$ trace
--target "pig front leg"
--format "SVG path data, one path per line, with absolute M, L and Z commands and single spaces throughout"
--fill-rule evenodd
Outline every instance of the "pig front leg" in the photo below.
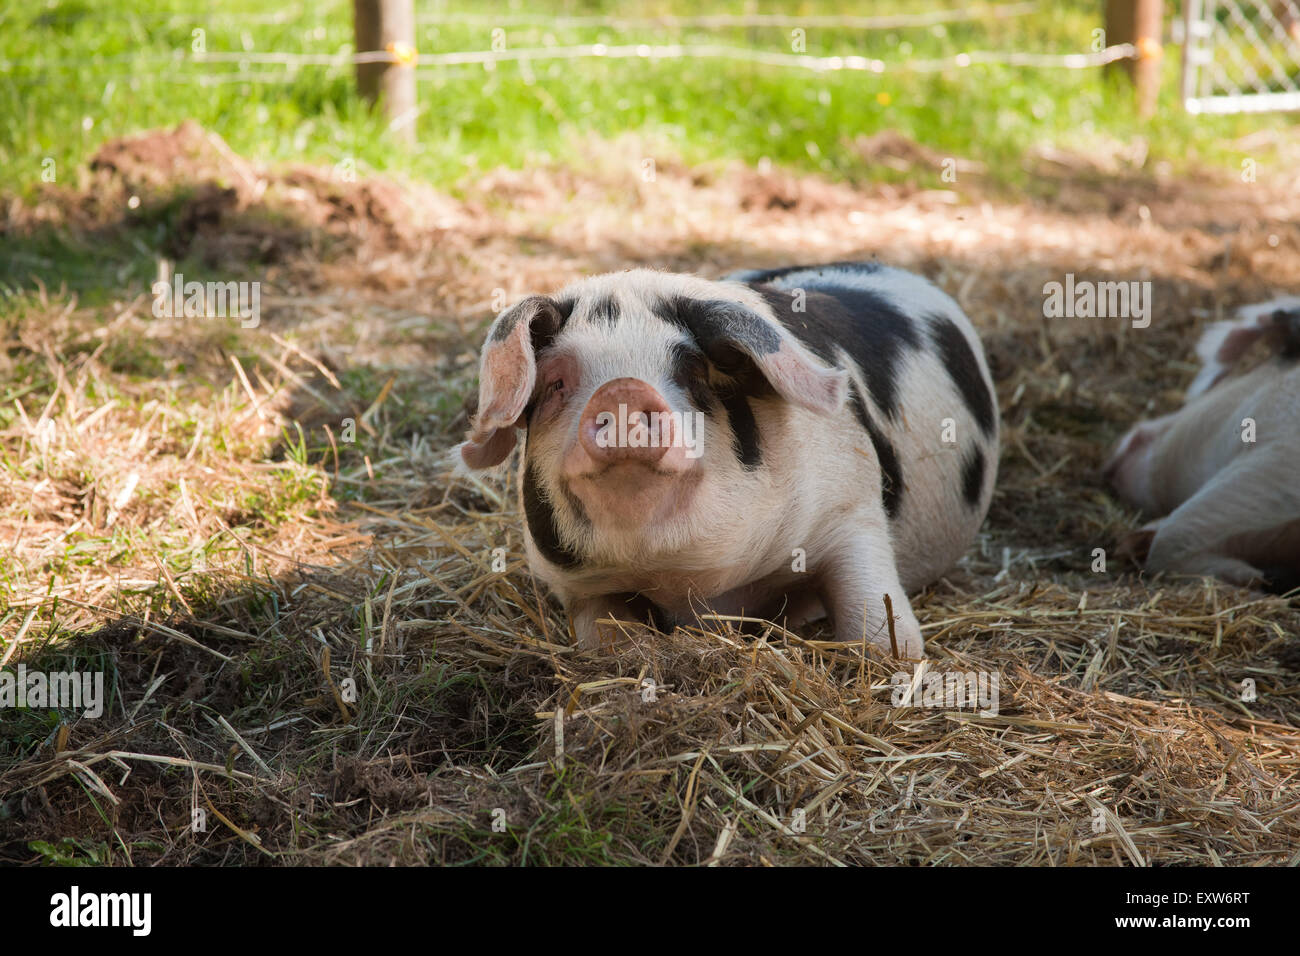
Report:
M 864 638 L 888 657 L 893 653 L 884 597 L 889 594 L 894 618 L 894 640 L 900 658 L 919 659 L 924 656 L 924 639 L 905 592 L 898 578 L 893 549 L 886 532 L 858 532 L 839 543 L 821 564 L 822 596 L 832 618 L 836 641 L 861 642 Z M 850 525 L 887 528 L 885 515 L 881 514 L 846 522 Z
M 1151 545 L 1161 525 L 1160 521 L 1150 522 L 1139 529 L 1125 534 L 1118 542 L 1115 550 L 1117 556 L 1129 559 L 1140 566 L 1145 567 L 1149 557 Z
M 1238 586 L 1260 587 L 1266 577 L 1259 567 L 1223 551 L 1229 539 L 1244 540 L 1255 534 L 1262 537 L 1300 515 L 1300 490 L 1294 485 L 1294 474 L 1284 457 L 1288 450 L 1278 445 L 1278 450 L 1261 448 L 1242 455 L 1164 519 L 1156 523 L 1146 564 L 1147 570 L 1215 576 Z M 1273 557 L 1265 553 L 1244 556 L 1263 565 Z
M 1263 589 L 1265 582 L 1264 572 L 1243 560 L 1209 552 L 1188 555 L 1174 564 L 1169 564 L 1161 568 L 1149 563 L 1148 570 L 1167 570 L 1177 573 L 1216 578 L 1227 583 L 1241 587 Z
M 611 617 L 616 621 L 634 623 L 638 620 L 628 604 L 629 594 L 610 594 L 584 599 L 574 599 L 566 602 L 566 607 L 570 614 L 577 646 L 586 651 L 593 651 L 612 646 L 617 641 L 621 633 L 618 624 L 608 621 Z

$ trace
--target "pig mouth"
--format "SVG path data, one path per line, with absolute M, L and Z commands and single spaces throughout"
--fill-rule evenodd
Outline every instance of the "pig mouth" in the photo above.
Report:
M 698 469 L 675 470 L 636 462 L 618 462 L 605 464 L 568 477 L 567 482 L 570 491 L 582 504 L 589 517 L 598 524 L 614 524 L 621 528 L 636 527 L 667 522 L 686 512 L 692 503 L 701 475 Z

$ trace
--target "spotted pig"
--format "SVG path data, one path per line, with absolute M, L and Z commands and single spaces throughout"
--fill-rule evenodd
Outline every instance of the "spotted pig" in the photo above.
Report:
M 591 647 L 614 635 L 612 620 L 648 618 L 662 629 L 710 614 L 785 620 L 788 627 L 829 614 L 838 641 L 866 641 L 879 650 L 917 659 L 924 654 L 923 634 L 906 595 L 934 581 L 968 550 L 990 504 L 998 459 L 999 415 L 983 350 L 970 322 L 951 298 L 918 275 L 866 261 L 738 273 L 720 281 L 642 269 L 584 279 L 550 296 L 532 295 L 497 317 L 482 352 L 478 411 L 459 453 L 469 468 L 488 468 L 504 462 L 522 434 L 518 484 L 528 562 L 568 609 L 579 643 Z M 892 632 L 886 618 L 886 595 L 894 617 Z

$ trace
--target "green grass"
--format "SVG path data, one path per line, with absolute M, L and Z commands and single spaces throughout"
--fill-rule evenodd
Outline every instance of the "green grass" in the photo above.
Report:
M 891 179 L 900 174 L 868 163 L 845 146 L 853 137 L 892 127 L 946 154 L 983 161 L 994 184 L 1020 189 L 1029 183 L 1023 160 L 1027 150 L 1044 143 L 1086 151 L 1102 140 L 1147 138 L 1152 161 L 1240 168 L 1232 140 L 1262 126 L 1283 127 L 1286 117 L 1190 117 L 1176 104 L 1178 49 L 1168 49 L 1161 110 L 1150 124 L 1135 117 L 1131 92 L 1099 71 L 978 66 L 928 74 L 892 69 L 881 75 L 853 72 L 825 73 L 708 59 L 536 61 L 529 69 L 508 61 L 489 71 L 478 65 L 435 68 L 421 76 L 418 145 L 407 150 L 389 141 L 357 99 L 348 67 L 249 65 L 250 73 L 275 77 L 274 82 L 235 82 L 240 65 L 192 61 L 193 31 L 202 29 L 207 51 L 336 53 L 352 44 L 350 4 L 343 0 L 289 4 L 273 12 L 242 0 L 195 13 L 189 0 L 53 2 L 12 6 L 0 15 L 0 177 L 8 191 L 36 190 L 48 159 L 63 183 L 103 140 L 192 118 L 225 137 L 237 152 L 257 159 L 331 164 L 354 158 L 360 172 L 392 169 L 448 186 L 477 171 L 547 159 L 589 163 L 591 140 L 636 130 L 653 147 L 694 163 L 733 158 L 772 161 L 837 177 Z M 713 30 L 640 26 L 625 28 L 549 25 L 545 15 L 734 13 L 736 4 L 711 4 L 705 10 L 680 0 L 619 4 L 601 2 L 441 3 L 420 0 L 418 16 L 473 12 L 490 18 L 470 23 L 419 23 L 418 44 L 423 54 L 489 48 L 493 14 L 540 13 L 536 25 L 506 24 L 505 42 L 512 48 L 550 44 L 716 42 L 790 52 L 787 27 Z M 1102 5 L 1091 0 L 1056 0 L 1027 16 L 930 27 L 863 32 L 809 28 L 808 54 L 863 55 L 895 64 L 975 50 L 1075 53 L 1089 50 Z M 954 5 L 951 0 L 758 4 L 758 10 L 794 14 L 915 12 Z

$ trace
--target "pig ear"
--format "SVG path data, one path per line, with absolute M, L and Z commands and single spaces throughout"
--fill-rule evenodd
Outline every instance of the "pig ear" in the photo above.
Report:
M 460 453 L 466 465 L 475 469 L 486 468 L 502 463 L 516 443 L 515 429 L 532 393 L 536 378 L 535 350 L 547 345 L 563 325 L 564 311 L 555 300 L 542 296 L 532 296 L 502 313 L 492 325 L 481 355 L 478 410 L 473 418 L 468 440 L 460 446 Z
M 843 407 L 847 392 L 847 371 L 826 364 L 803 345 L 779 322 L 741 303 L 725 300 L 678 298 L 671 309 L 677 323 L 687 328 L 709 360 L 725 368 L 738 351 L 752 361 L 774 389 L 786 400 L 811 410 L 829 414 Z
M 1234 363 L 1258 341 L 1265 340 L 1273 351 L 1288 359 L 1300 351 L 1300 308 L 1286 306 L 1299 301 L 1286 298 L 1239 308 L 1236 319 L 1213 323 L 1205 329 L 1196 347 L 1196 352 L 1202 363 L 1202 368 L 1187 390 L 1185 398 L 1189 399 L 1209 390 L 1227 375 Z

